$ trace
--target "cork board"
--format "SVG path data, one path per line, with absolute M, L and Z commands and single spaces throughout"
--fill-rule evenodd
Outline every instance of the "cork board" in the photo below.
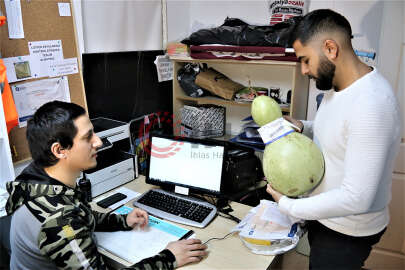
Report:
M 65 59 L 70 58 L 77 57 L 80 64 L 80 57 L 78 57 L 77 41 L 73 15 L 72 3 L 68 0 L 21 0 L 21 7 L 23 20 L 24 34 L 24 39 L 9 39 L 8 32 L 7 23 L 1 27 L 0 36 L 0 51 L 3 58 L 16 56 L 29 55 L 28 42 L 35 41 L 58 40 L 62 41 L 63 56 Z M 25 136 L 26 128 L 14 127 L 9 134 L 10 144 L 12 154 L 13 162 L 17 162 L 29 159 L 30 155 L 27 142 Z M 80 66 L 78 74 L 67 75 L 69 84 L 71 101 L 80 105 L 87 109 L 83 81 Z M 70 3 L 71 7 L 72 16 L 62 18 L 59 14 L 58 3 L 65 2 Z M 1 12 L 6 16 L 4 1 L 0 0 L 0 6 Z M 14 85 L 31 81 L 38 79 L 32 79 L 9 84 Z M 46 77 L 37 80 L 48 79 Z

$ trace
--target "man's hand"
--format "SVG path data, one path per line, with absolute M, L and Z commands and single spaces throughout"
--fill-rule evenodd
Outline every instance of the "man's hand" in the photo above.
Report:
M 207 246 L 201 244 L 201 240 L 197 239 L 188 239 L 186 240 L 182 240 L 169 243 L 166 248 L 172 252 L 176 259 L 177 265 L 179 267 L 189 263 L 201 261 L 202 257 L 208 256 L 206 250 Z
M 284 195 L 279 192 L 274 190 L 271 186 L 271 184 L 267 184 L 267 188 L 266 191 L 272 196 L 274 200 L 278 203 L 281 198 Z
M 129 213 L 126 219 L 127 225 L 133 228 L 135 228 L 138 224 L 143 230 L 148 223 L 148 216 L 147 212 L 138 208 L 134 208 L 134 210 Z
M 289 116 L 285 115 L 286 116 L 283 116 L 285 120 L 289 121 L 291 123 L 300 129 L 295 131 L 302 133 L 304 125 L 303 125 L 302 121 L 298 120 L 295 119 Z

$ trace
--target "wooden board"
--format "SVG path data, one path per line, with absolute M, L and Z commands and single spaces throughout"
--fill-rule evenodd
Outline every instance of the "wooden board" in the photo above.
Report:
M 0 51 L 3 58 L 10 57 L 20 56 L 29 54 L 28 42 L 34 41 L 57 40 L 62 40 L 63 58 L 69 58 L 78 57 L 77 40 L 76 38 L 74 20 L 73 16 L 63 17 L 59 15 L 58 3 L 65 2 L 72 3 L 67 0 L 21 0 L 21 5 L 25 38 L 23 39 L 9 39 L 8 32 L 7 23 L 1 27 L 0 36 Z M 11 131 L 9 136 L 13 162 L 24 160 L 30 157 L 28 146 L 25 136 L 26 128 L 20 128 L 16 127 Z M 70 75 L 68 77 L 70 91 L 71 101 L 87 108 L 86 103 L 83 81 L 80 66 L 79 73 Z M 7 15 L 5 11 L 4 0 L 0 0 L 0 7 L 2 14 Z M 9 84 L 14 85 L 34 80 L 34 79 Z M 72 4 L 71 9 L 73 15 Z M 40 79 L 46 79 L 45 77 Z

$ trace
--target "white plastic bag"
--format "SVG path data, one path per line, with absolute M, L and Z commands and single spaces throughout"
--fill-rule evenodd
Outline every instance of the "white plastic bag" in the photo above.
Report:
M 280 212 L 277 203 L 265 200 L 261 200 L 259 205 L 251 210 L 245 217 L 232 231 L 239 231 L 239 235 L 244 245 L 254 253 L 264 255 L 274 255 L 283 253 L 294 248 L 297 244 L 301 235 L 301 229 L 299 224 L 299 220 L 295 219 Z

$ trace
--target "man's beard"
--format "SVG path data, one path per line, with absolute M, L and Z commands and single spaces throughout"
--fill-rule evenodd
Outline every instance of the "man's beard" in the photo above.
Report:
M 322 56 L 320 60 L 320 63 L 317 72 L 317 77 L 310 76 L 316 81 L 316 87 L 320 90 L 328 90 L 332 89 L 333 85 L 333 80 L 335 73 L 336 66 L 331 62 L 324 56 Z

